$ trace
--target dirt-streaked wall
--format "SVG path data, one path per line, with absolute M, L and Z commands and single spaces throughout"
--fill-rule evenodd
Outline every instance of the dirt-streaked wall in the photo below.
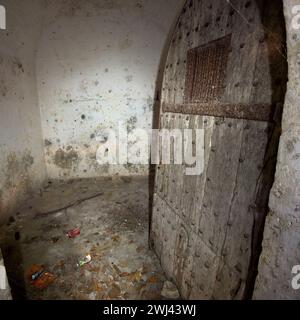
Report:
M 148 129 L 152 127 L 153 106 L 155 91 L 155 84 L 161 55 L 170 29 L 183 2 L 182 0 L 98 0 L 81 1 L 69 0 L 65 1 L 49 0 L 45 9 L 47 14 L 38 51 L 37 67 L 39 99 L 41 110 L 47 169 L 50 178 L 65 178 L 88 177 L 108 175 L 148 175 L 148 166 L 124 165 L 99 165 L 96 160 L 96 152 L 102 141 L 106 142 L 108 136 L 107 129 L 118 129 L 118 123 L 122 122 L 127 129 L 142 128 Z
M 33 0 L 25 1 L 5 0 L 0 3 L 6 8 L 7 30 L 0 30 L 0 149 L 0 223 L 10 214 L 13 213 L 16 206 L 32 191 L 39 187 L 46 176 L 46 169 L 44 159 L 42 132 L 35 73 L 36 49 L 41 30 L 42 14 L 41 1 Z

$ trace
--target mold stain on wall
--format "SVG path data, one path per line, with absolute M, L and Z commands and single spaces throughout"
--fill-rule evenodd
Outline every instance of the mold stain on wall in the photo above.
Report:
M 70 146 L 69 145 L 65 151 L 62 149 L 61 148 L 56 151 L 54 159 L 54 164 L 63 169 L 71 169 L 78 161 L 78 155 L 76 151 Z
M 2 171 L 3 179 L 3 183 L 0 187 L 0 221 L 7 217 L 7 213 L 11 212 L 14 208 L 18 206 L 33 190 L 33 184 L 30 176 L 30 171 L 34 163 L 34 159 L 31 154 L 32 153 L 28 150 L 23 153 L 12 152 L 8 154 L 4 168 L 6 169 Z

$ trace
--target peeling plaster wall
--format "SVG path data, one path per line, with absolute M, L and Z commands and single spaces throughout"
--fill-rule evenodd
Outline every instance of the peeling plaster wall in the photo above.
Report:
M 11 0 L 5 0 L 0 3 L 5 6 L 7 14 L 7 30 L 0 30 L 0 151 L 0 223 L 15 209 L 18 203 L 31 191 L 38 187 L 45 178 L 46 172 L 43 149 L 41 123 L 36 85 L 35 66 L 35 51 L 41 27 L 41 2 L 36 0 L 23 1 Z
M 292 278 L 297 275 L 292 273 L 292 268 L 296 265 L 300 265 L 300 218 L 299 214 L 300 210 L 300 194 L 299 190 L 300 182 L 300 163 L 299 159 L 300 151 L 300 114 L 299 110 L 300 98 L 300 60 L 299 56 L 300 50 L 300 30 L 293 29 L 292 21 L 296 16 L 292 14 L 292 7 L 300 4 L 299 0 L 284 0 L 284 10 L 286 22 L 289 71 L 289 79 L 283 115 L 282 129 L 275 180 L 270 197 L 269 207 L 270 211 L 267 219 L 264 233 L 263 248 L 262 254 L 260 258 L 259 269 L 254 295 L 254 299 L 300 299 L 300 291 L 292 289 Z
M 47 17 L 44 23 L 43 33 L 38 50 L 37 69 L 39 98 L 41 110 L 47 169 L 50 178 L 64 178 L 87 177 L 106 175 L 131 175 L 148 173 L 148 166 L 123 165 L 125 166 L 109 165 L 100 166 L 96 161 L 96 152 L 100 142 L 96 141 L 97 136 L 104 142 L 107 138 L 107 129 L 116 129 L 120 120 L 128 129 L 141 128 L 151 128 L 152 122 L 155 85 L 161 54 L 171 26 L 184 1 L 178 0 L 157 0 L 151 1 L 117 0 L 61 1 L 51 0 L 46 2 Z

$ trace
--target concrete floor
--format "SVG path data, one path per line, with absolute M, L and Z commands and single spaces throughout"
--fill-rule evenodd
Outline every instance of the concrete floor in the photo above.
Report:
M 0 229 L 0 242 L 14 298 L 45 299 L 161 299 L 161 290 L 166 279 L 157 259 L 154 253 L 148 249 L 148 185 L 147 178 L 139 178 L 130 179 L 87 179 L 64 182 L 57 181 L 49 182 L 41 192 L 33 197 L 31 203 L 17 213 L 16 217 L 11 217 L 9 223 Z M 44 265 L 46 270 L 55 276 L 55 281 L 45 289 L 36 288 L 29 280 L 28 272 L 33 264 Z M 76 227 L 80 228 L 82 234 L 71 240 L 66 236 L 66 232 Z M 81 267 L 76 266 L 78 260 L 83 258 L 88 254 L 92 255 L 92 262 Z M 68 209 L 56 210 L 71 205 Z M 81 202 L 77 200 L 91 198 Z

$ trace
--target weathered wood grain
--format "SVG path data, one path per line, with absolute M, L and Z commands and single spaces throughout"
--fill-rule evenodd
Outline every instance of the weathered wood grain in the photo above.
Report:
M 284 39 L 281 24 L 275 24 L 281 13 L 273 13 L 267 22 L 263 15 L 266 9 L 267 1 L 230 0 L 230 3 L 220 0 L 188 0 L 183 9 L 173 36 L 164 71 L 160 108 L 161 128 L 171 129 L 204 128 L 204 171 L 199 176 L 185 176 L 185 165 L 159 165 L 156 171 L 155 194 L 153 206 L 152 238 L 166 274 L 176 282 L 183 298 L 226 299 L 242 299 L 251 286 L 256 262 L 255 257 L 259 249 L 259 229 L 263 223 L 267 210 L 268 195 L 273 179 L 272 164 L 277 151 L 279 129 L 275 131 L 276 125 L 275 109 L 283 100 L 285 76 L 278 80 L 280 73 L 285 74 L 284 56 L 276 47 L 282 48 Z M 201 72 L 197 74 L 187 70 L 188 52 L 192 49 L 207 45 L 226 36 L 231 37 L 230 46 L 224 66 L 225 73 L 222 91 L 218 97 L 217 102 L 204 99 L 207 95 L 199 93 L 197 103 L 185 98 L 188 81 L 187 74 L 193 74 L 197 77 L 201 77 Z M 268 40 L 269 27 L 272 31 L 272 41 Z M 271 126 L 267 121 L 275 121 Z

